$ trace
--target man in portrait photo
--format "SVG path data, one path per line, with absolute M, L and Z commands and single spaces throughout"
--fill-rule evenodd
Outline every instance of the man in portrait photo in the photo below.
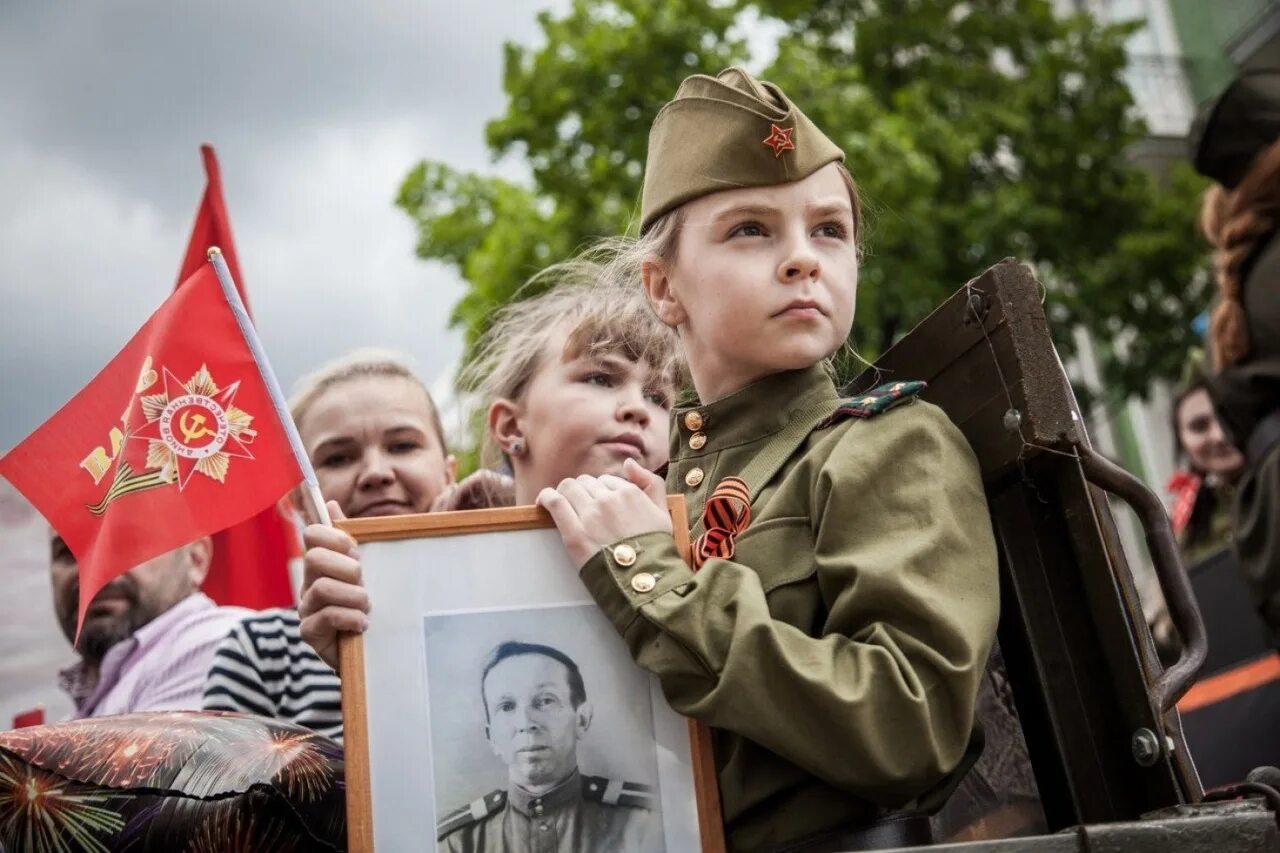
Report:
M 594 711 L 579 667 L 569 656 L 552 646 L 507 640 L 491 651 L 481 672 L 480 687 L 485 713 L 485 736 L 494 754 L 508 767 L 507 789 L 495 790 L 445 815 L 437 825 L 439 849 L 451 853 L 473 853 L 543 851 L 586 853 L 608 850 L 623 853 L 661 853 L 664 847 L 652 789 L 645 785 L 581 773 L 578 764 L 578 745 L 591 726 Z

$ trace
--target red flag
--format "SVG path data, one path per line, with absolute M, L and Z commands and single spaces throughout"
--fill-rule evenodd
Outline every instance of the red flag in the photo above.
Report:
M 269 508 L 303 478 L 270 392 L 211 266 L 206 264 L 171 296 L 102 371 L 66 405 L 0 461 L 0 472 L 46 517 L 78 559 L 80 578 L 80 619 L 98 591 L 113 578 L 135 566 L 200 537 L 224 529 Z
M 13 716 L 12 729 L 43 725 L 45 720 L 44 710 L 42 706 L 38 706 L 30 710 L 18 713 Z
M 257 609 L 295 604 L 288 567 L 290 559 L 302 554 L 291 519 L 292 509 L 285 503 L 278 507 L 271 507 L 236 526 L 214 534 L 212 562 L 202 590 L 219 604 L 242 606 Z M 245 308 L 249 311 L 249 302 L 240 272 L 221 184 L 219 163 L 211 145 L 202 145 L 201 150 L 207 181 L 178 280 L 178 287 L 207 262 L 207 249 L 215 245 L 221 249 Z
M 205 143 L 200 148 L 207 179 L 206 188 L 200 203 L 178 279 L 175 287 L 179 286 L 207 263 L 207 249 L 216 245 L 222 252 L 245 308 L 251 315 L 250 306 L 241 276 L 221 184 L 220 169 L 213 147 Z

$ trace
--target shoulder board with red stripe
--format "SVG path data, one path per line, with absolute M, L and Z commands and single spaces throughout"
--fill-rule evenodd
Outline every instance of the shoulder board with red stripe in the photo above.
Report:
M 914 401 L 927 387 L 927 381 L 900 381 L 881 385 L 863 394 L 841 401 L 834 412 L 818 425 L 818 429 L 825 428 L 851 417 L 870 418 L 884 413 L 897 406 Z

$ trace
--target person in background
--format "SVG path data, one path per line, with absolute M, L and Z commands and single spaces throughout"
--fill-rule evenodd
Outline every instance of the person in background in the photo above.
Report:
M 1280 237 L 1280 70 L 1246 71 L 1197 117 L 1191 135 L 1196 169 L 1216 182 L 1205 194 L 1201 215 L 1203 229 L 1213 249 L 1218 298 L 1211 315 L 1209 337 L 1211 356 L 1210 397 L 1227 436 L 1246 458 L 1232 516 L 1235 554 L 1275 646 L 1280 648 Z
M 1194 564 L 1207 555 L 1228 545 L 1231 541 L 1230 512 L 1235 487 L 1243 471 L 1244 457 L 1227 439 L 1215 414 L 1209 394 L 1207 378 L 1197 371 L 1175 395 L 1172 410 L 1172 425 L 1175 438 L 1175 454 L 1180 467 L 1171 478 L 1167 489 L 1176 496 L 1172 512 L 1173 527 L 1186 565 Z
M 1244 456 L 1227 440 L 1213 409 L 1201 353 L 1196 352 L 1189 361 L 1182 385 L 1175 392 L 1170 411 L 1176 469 L 1164 487 L 1172 497 L 1170 520 L 1185 567 L 1189 569 L 1232 544 L 1231 509 L 1237 484 L 1243 470 Z M 1175 631 L 1167 604 L 1154 577 L 1150 576 L 1143 596 L 1144 612 L 1161 658 L 1167 665 L 1176 660 L 1181 642 Z
M 1246 459 L 1226 438 L 1214 412 L 1205 376 L 1195 370 L 1174 398 L 1172 411 L 1176 451 L 1182 468 L 1171 477 L 1170 486 L 1175 495 L 1172 522 L 1208 639 L 1208 653 L 1195 684 L 1178 703 L 1184 737 L 1205 788 L 1241 781 L 1254 767 L 1280 761 L 1280 658 L 1272 647 L 1265 627 L 1252 605 L 1248 588 L 1233 555 L 1232 510 Z M 1164 663 L 1173 663 L 1180 650 L 1180 642 L 1165 607 L 1151 626 Z
M 96 595 L 86 611 L 77 644 L 75 640 L 80 588 L 77 561 L 61 537 L 52 533 L 50 569 L 54 609 L 63 632 L 79 654 L 79 660 L 59 674 L 59 684 L 73 700 L 72 719 L 146 711 L 199 709 L 206 673 L 218 642 L 247 610 L 220 606 L 198 591 L 211 562 L 212 544 L 207 536 L 137 566 L 107 583 Z
M 448 452 L 439 416 L 428 390 L 399 354 L 361 349 L 332 362 L 300 381 L 289 408 L 316 474 L 321 493 L 350 518 L 408 514 L 501 501 L 506 483 L 490 471 L 461 490 L 455 485 L 456 462 Z M 296 609 L 281 607 L 252 615 L 240 621 L 220 645 L 209 669 L 203 704 L 205 709 L 251 713 L 304 725 L 341 742 L 342 733 L 340 678 L 300 635 L 300 620 Z M 295 501 L 306 515 L 309 511 L 296 493 Z

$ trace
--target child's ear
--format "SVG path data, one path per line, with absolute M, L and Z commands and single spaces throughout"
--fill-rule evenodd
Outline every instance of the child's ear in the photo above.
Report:
M 662 322 L 670 327 L 675 328 L 687 321 L 687 315 L 671 285 L 667 264 L 658 258 L 649 258 L 641 263 L 641 278 L 647 296 L 654 311 Z
M 488 431 L 494 443 L 508 456 L 520 455 L 512 452 L 512 444 L 518 441 L 522 443 L 526 440 L 519 422 L 523 412 L 520 405 L 506 398 L 497 398 L 489 407 L 487 418 Z

